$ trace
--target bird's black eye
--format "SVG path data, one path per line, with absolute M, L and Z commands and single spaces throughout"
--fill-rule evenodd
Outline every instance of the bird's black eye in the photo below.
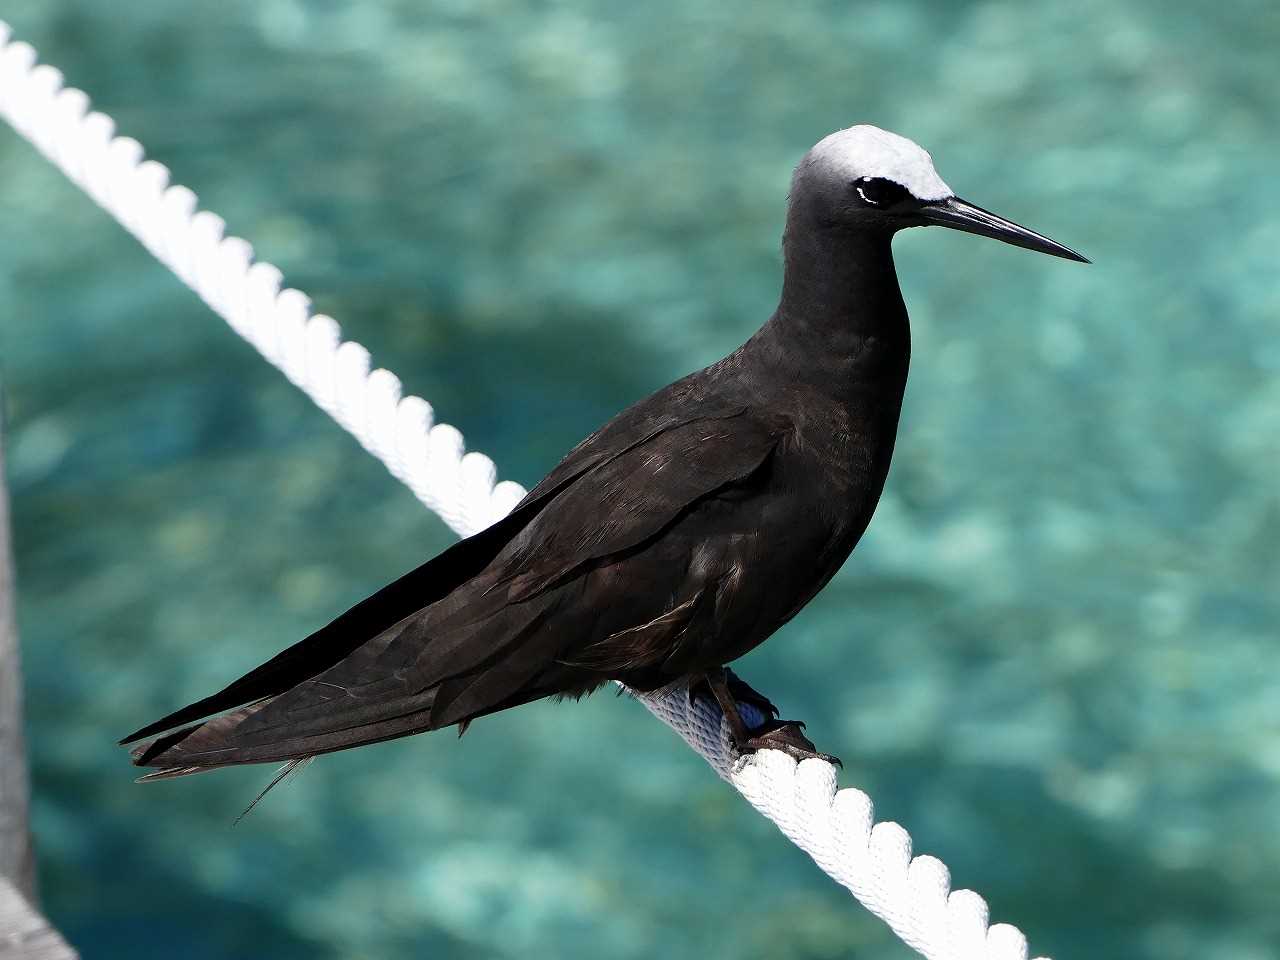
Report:
M 866 206 L 886 208 L 893 206 L 910 198 L 910 192 L 903 186 L 889 179 L 872 177 L 862 177 L 854 181 L 852 185 L 855 196 Z

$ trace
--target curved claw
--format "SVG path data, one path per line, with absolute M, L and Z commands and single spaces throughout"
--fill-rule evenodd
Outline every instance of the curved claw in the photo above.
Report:
M 763 749 L 774 749 L 783 751 L 798 761 L 808 759 L 820 759 L 843 769 L 843 762 L 837 757 L 819 752 L 814 744 L 802 733 L 804 722 L 792 721 L 774 720 L 753 732 L 752 736 L 739 747 L 741 753 L 750 753 Z

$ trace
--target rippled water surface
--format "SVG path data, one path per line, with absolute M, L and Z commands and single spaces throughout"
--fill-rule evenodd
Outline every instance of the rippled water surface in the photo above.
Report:
M 1095 259 L 1087 268 L 955 233 L 913 230 L 895 245 L 914 332 L 914 361 L 897 455 L 881 509 L 853 559 L 816 602 L 740 668 L 808 729 L 915 839 L 1057 960 L 1262 960 L 1280 955 L 1280 549 L 1279 6 L 1272 2 L 913 2 L 786 4 L 568 2 L 5 0 L 0 14 L 255 246 L 516 480 L 532 483 L 575 441 L 632 400 L 736 347 L 775 304 L 783 204 L 791 164 L 829 130 L 866 119 L 920 140 L 960 194 L 1067 242 Z M 86 958 L 844 958 L 904 958 L 910 954 L 635 704 L 603 694 L 579 705 L 540 704 L 478 723 L 466 738 L 424 736 L 321 759 L 233 830 L 230 822 L 267 778 L 262 767 L 140 788 L 114 738 L 223 684 L 450 542 L 447 529 L 24 143 L 0 128 L 0 335 L 42 890 L 47 911 Z

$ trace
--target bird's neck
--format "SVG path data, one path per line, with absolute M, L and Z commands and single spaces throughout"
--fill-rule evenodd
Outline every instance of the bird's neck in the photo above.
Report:
M 777 311 L 753 339 L 752 350 L 763 362 L 789 369 L 808 381 L 815 373 L 831 382 L 857 376 L 870 358 L 868 351 L 877 356 L 876 367 L 901 365 L 901 378 L 904 383 L 910 348 L 908 320 L 893 262 L 889 232 L 856 233 L 789 221 L 783 244 L 785 265 L 782 295 Z

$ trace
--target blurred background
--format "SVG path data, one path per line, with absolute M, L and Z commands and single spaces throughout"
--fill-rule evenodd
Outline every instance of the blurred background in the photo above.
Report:
M 2 0 L 0 15 L 284 273 L 514 479 L 531 485 L 577 440 L 631 401 L 737 347 L 772 311 L 780 279 L 779 242 L 789 170 L 813 141 L 853 122 L 870 121 L 921 141 L 959 194 L 1078 248 L 1096 262 L 1087 268 L 953 232 L 912 230 L 895 243 L 915 355 L 896 460 L 875 522 L 851 562 L 806 612 L 739 667 L 846 764 L 844 774 L 969 886 L 1053 957 L 1265 960 L 1280 954 L 1280 549 L 1279 6 L 1269 0 L 1009 0 L 788 4 L 591 0 L 223 0 L 219 3 Z M 601 694 L 578 706 L 539 704 L 477 723 L 462 743 L 444 733 L 321 758 L 234 829 L 231 822 L 271 775 L 259 767 L 141 788 L 115 738 L 220 686 L 451 542 L 448 530 L 8 128 L 0 129 L 0 340 L 41 889 L 46 911 L 85 958 L 300 958 L 905 958 L 912 955 L 635 703 Z

